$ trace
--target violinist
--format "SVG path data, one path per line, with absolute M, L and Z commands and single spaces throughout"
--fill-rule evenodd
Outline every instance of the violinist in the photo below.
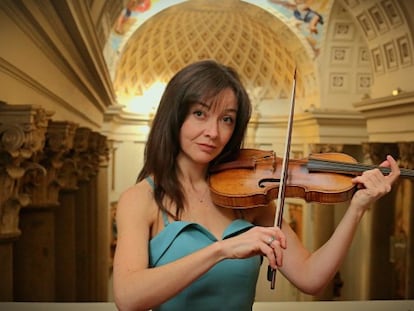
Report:
M 229 67 L 211 60 L 203 60 L 191 64 L 182 69 L 170 80 L 162 97 L 150 131 L 144 154 L 144 165 L 138 176 L 137 183 L 125 191 L 119 199 L 116 218 L 118 237 L 114 261 L 114 294 L 116 306 L 121 310 L 252 310 L 259 270 L 264 257 L 270 267 L 280 272 L 297 288 L 307 294 L 317 294 L 333 278 L 346 254 L 358 225 L 366 209 L 377 199 L 389 192 L 400 171 L 394 159 L 389 155 L 382 165 L 391 168 L 391 173 L 385 177 L 378 169 L 369 170 L 352 180 L 360 186 L 350 202 L 349 208 L 330 239 L 319 249 L 311 253 L 304 247 L 286 221 L 281 228 L 274 226 L 275 206 L 271 201 L 268 206 L 248 209 L 222 208 L 213 203 L 208 182 L 209 166 L 225 161 L 240 150 L 251 112 L 251 103 L 236 71 Z

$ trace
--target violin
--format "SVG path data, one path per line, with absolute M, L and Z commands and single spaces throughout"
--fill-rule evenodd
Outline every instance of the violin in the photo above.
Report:
M 296 67 L 293 76 L 293 84 L 284 155 L 283 157 L 277 157 L 273 151 L 265 151 L 253 149 L 241 149 L 236 160 L 214 166 L 210 169 L 209 180 L 208 179 L 212 200 L 216 205 L 229 208 L 254 208 L 268 205 L 270 201 L 277 199 L 274 226 L 282 227 L 284 203 L 286 197 L 297 197 L 302 198 L 309 202 L 330 203 L 344 202 L 350 199 L 357 188 L 352 182 L 352 178 L 366 170 L 374 168 L 375 167 L 359 164 L 353 157 L 340 153 L 329 153 L 315 154 L 308 158 L 299 160 L 289 159 L 292 132 L 296 86 Z M 269 266 L 267 276 L 271 286 L 271 290 L 275 288 L 276 270 Z M 414 177 L 414 171 L 401 169 L 400 176 Z M 390 168 L 378 167 L 384 175 L 390 173 Z
M 209 184 L 213 202 L 220 207 L 245 209 L 266 206 L 271 201 L 278 197 L 283 159 L 276 156 L 275 152 L 255 149 L 241 149 L 240 154 L 236 160 L 228 162 L 212 167 L 210 171 Z M 301 198 L 308 202 L 314 202 L 330 204 L 344 202 L 350 200 L 356 190 L 356 185 L 352 183 L 352 178 L 370 169 L 377 168 L 385 175 L 390 174 L 390 168 L 371 165 L 360 164 L 352 156 L 342 153 L 317 153 L 303 159 L 289 159 L 286 175 L 285 197 L 296 198 Z M 400 177 L 414 178 L 414 170 L 402 169 Z

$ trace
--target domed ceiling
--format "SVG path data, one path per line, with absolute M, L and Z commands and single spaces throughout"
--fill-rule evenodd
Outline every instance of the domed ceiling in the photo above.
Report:
M 286 24 L 269 12 L 257 6 L 238 0 L 194 0 L 185 2 L 166 8 L 143 23 L 131 36 L 123 49 L 116 68 L 114 83 L 118 98 L 126 101 L 130 98 L 143 95 L 154 83 L 166 83 L 174 73 L 187 64 L 200 59 L 212 58 L 236 68 L 240 74 L 244 83 L 254 100 L 285 98 L 290 96 L 294 67 L 299 68 L 297 97 L 311 94 L 315 91 L 308 85 L 304 87 L 302 79 L 308 68 L 313 72 L 313 59 L 295 34 Z M 315 85 L 313 80 L 309 85 Z

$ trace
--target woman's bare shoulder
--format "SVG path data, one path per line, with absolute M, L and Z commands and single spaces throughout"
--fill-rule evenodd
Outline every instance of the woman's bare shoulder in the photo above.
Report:
M 154 204 L 153 193 L 153 187 L 145 180 L 143 180 L 128 188 L 121 193 L 117 206 L 117 212 L 130 215 L 138 213 L 142 216 L 144 213 L 148 216 L 152 214 L 151 209 Z
M 122 200 L 126 200 L 135 199 L 139 196 L 141 199 L 152 199 L 153 195 L 153 191 L 152 187 L 148 182 L 147 180 L 142 180 L 123 191 L 120 196 L 120 201 Z

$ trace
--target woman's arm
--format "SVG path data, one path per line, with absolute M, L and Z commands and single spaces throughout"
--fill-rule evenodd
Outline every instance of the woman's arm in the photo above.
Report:
M 361 176 L 356 177 L 353 181 L 360 186 L 353 198 L 347 211 L 330 238 L 324 245 L 311 254 L 303 245 L 288 224 L 285 221 L 282 226 L 282 230 L 285 234 L 287 241 L 287 246 L 283 253 L 283 265 L 280 270 L 297 288 L 306 293 L 311 294 L 316 294 L 325 287 L 334 276 L 348 251 L 358 225 L 365 211 L 369 205 L 391 190 L 391 185 L 398 177 L 400 173 L 397 165 L 393 158 L 389 157 L 381 166 L 390 166 L 392 171 L 390 175 L 385 176 L 378 170 L 367 171 Z
M 157 210 L 152 199 L 152 193 L 149 187 L 144 182 L 133 187 L 124 193 L 120 198 L 117 209 L 117 223 L 118 233 L 117 246 L 114 261 L 114 294 L 117 307 L 121 310 L 147 310 L 164 302 L 177 294 L 206 272 L 218 262 L 226 258 L 245 258 L 260 254 L 268 256 L 273 265 L 276 266 L 276 257 L 275 252 L 267 243 L 270 237 L 274 236 L 284 244 L 283 236 L 280 230 L 273 228 L 254 228 L 238 236 L 220 241 L 169 264 L 154 268 L 149 268 L 148 250 L 151 227 L 156 218 Z
M 149 255 L 148 251 L 151 227 L 154 220 L 155 212 L 151 189 L 144 182 L 134 186 L 121 195 L 117 209 L 117 222 L 118 236 L 114 262 L 114 290 L 115 302 L 120 310 L 147 310 L 160 304 L 175 295 L 209 269 L 223 257 L 218 244 L 214 244 L 202 250 L 175 262 L 161 267 L 149 268 Z

